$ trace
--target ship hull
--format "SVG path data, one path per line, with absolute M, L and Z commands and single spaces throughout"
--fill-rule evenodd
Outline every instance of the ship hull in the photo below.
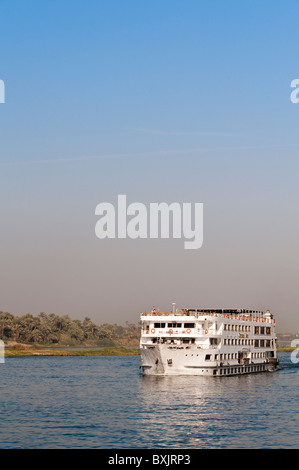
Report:
M 143 375 L 165 376 L 172 375 L 187 375 L 210 376 L 223 376 L 240 375 L 263 372 L 272 372 L 276 370 L 278 365 L 278 360 L 267 360 L 254 363 L 233 361 L 229 363 L 216 362 L 212 362 L 208 366 L 204 358 L 209 351 L 199 351 L 195 349 L 176 349 L 161 345 L 156 345 L 152 347 L 141 348 L 141 368 Z

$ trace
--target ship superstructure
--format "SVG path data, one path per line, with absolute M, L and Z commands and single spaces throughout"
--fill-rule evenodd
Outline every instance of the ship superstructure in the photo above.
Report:
M 141 361 L 141 367 L 144 375 L 199 375 L 224 376 L 276 370 L 278 363 L 276 345 L 275 320 L 270 312 L 242 309 L 209 309 L 189 308 L 177 309 L 174 303 L 171 312 L 162 312 L 154 307 L 150 312 L 142 312 L 141 317 L 141 337 L 140 341 Z

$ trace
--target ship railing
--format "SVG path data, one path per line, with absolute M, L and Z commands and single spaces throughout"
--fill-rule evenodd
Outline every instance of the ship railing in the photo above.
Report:
M 209 312 L 193 311 L 181 310 L 177 309 L 176 312 L 162 312 L 159 310 L 147 312 L 142 312 L 140 316 L 151 317 L 161 317 L 170 316 L 174 317 L 181 316 L 185 316 L 197 318 L 204 317 L 212 317 L 230 320 L 237 320 L 257 322 L 270 323 L 270 324 L 275 323 L 275 320 L 271 317 L 261 314 L 255 314 L 255 315 L 247 313 L 221 313 Z
M 194 314 L 190 314 L 187 312 L 182 310 L 178 310 L 175 312 L 162 312 L 158 310 L 157 311 L 143 312 L 142 311 L 141 316 L 194 316 Z

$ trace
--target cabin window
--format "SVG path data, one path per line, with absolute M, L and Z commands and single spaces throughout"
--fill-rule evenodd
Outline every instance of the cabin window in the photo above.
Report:
M 190 329 L 195 327 L 195 324 L 193 323 L 184 323 L 184 327 L 188 329 L 189 327 Z
M 260 334 L 264 334 L 264 332 L 265 328 L 263 327 L 261 327 L 260 330 Z
M 268 327 L 266 329 L 266 334 L 269 335 L 271 334 L 271 329 L 272 328 Z
M 168 323 L 168 328 L 179 328 L 183 325 L 181 323 L 171 322 L 173 323 Z
M 255 334 L 259 334 L 259 327 L 257 326 L 255 326 Z
M 206 361 L 211 360 L 211 354 L 207 354 L 206 353 L 205 358 Z
M 254 346 L 258 348 L 259 346 L 259 340 L 255 340 L 254 345 Z

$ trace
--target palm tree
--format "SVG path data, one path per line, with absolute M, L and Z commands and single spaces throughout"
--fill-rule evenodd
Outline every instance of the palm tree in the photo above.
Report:
M 0 312 L 0 325 L 1 337 L 2 339 L 9 338 L 13 335 L 13 322 L 14 316 L 11 314 L 7 312 Z

